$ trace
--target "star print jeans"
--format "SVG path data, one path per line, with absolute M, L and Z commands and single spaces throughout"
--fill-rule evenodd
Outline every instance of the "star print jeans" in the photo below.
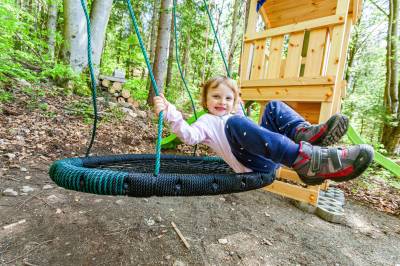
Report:
M 302 123 L 307 123 L 303 118 L 285 103 L 278 101 L 272 101 L 267 104 L 262 117 L 261 125 L 257 125 L 251 120 L 246 117 L 240 116 L 233 116 L 228 119 L 225 126 L 225 132 L 233 154 L 244 166 L 258 172 L 274 172 L 282 164 L 291 167 L 298 155 L 299 149 L 299 145 L 292 141 L 295 133 L 295 129 Z

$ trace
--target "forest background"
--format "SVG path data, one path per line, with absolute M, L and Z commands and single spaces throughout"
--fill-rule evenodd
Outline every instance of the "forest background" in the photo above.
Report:
M 87 123 L 91 123 L 93 109 L 90 103 L 90 83 L 88 71 L 85 17 L 80 1 L 66 0 L 4 0 L 0 5 L 0 104 L 13 103 L 15 95 L 12 84 L 17 80 L 33 84 L 50 83 L 62 88 L 63 95 L 74 94 L 82 96 L 82 102 L 74 107 L 78 116 L 82 115 Z M 398 0 L 365 0 L 363 6 L 362 17 L 353 30 L 346 66 L 347 96 L 342 105 L 342 111 L 351 118 L 351 123 L 366 141 L 374 146 L 377 150 L 398 162 L 400 153 L 400 127 L 398 49 Z M 128 81 L 124 85 L 143 109 L 150 108 L 152 93 L 148 72 L 129 15 L 125 1 L 94 0 L 87 2 L 91 20 L 93 60 L 97 74 L 111 75 L 115 69 L 124 69 Z M 183 86 L 175 60 L 173 26 L 171 16 L 172 0 L 138 0 L 132 2 L 146 48 L 153 66 L 158 86 L 165 93 L 167 98 L 187 112 L 191 113 L 191 105 Z M 179 58 L 183 72 L 197 105 L 201 84 L 211 76 L 226 73 L 212 32 L 203 1 L 197 0 L 186 0 L 177 2 L 177 22 Z M 250 1 L 234 0 L 217 0 L 208 3 L 232 76 L 237 79 L 238 75 L 242 40 Z M 28 86 L 22 90 L 33 100 L 27 104 L 50 115 L 46 102 L 41 100 L 49 91 L 39 86 Z M 391 174 L 379 168 L 381 177 L 390 178 Z

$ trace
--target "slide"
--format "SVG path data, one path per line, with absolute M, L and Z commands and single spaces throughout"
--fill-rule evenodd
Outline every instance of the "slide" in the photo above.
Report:
M 394 174 L 395 176 L 400 177 L 400 165 L 399 165 L 390 159 L 375 151 L 374 158 L 375 161 L 382 166 Z M 365 143 L 360 136 L 359 136 L 351 125 L 350 124 L 348 130 L 347 134 L 348 138 L 355 144 L 361 144 Z

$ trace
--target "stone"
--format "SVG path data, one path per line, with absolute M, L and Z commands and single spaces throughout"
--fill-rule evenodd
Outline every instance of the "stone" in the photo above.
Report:
M 24 193 L 28 193 L 34 191 L 34 188 L 33 188 L 29 186 L 23 186 L 22 189 L 19 189 Z
M 14 197 L 18 196 L 18 192 L 14 191 L 12 188 L 8 188 L 4 190 L 3 193 L 4 196 L 9 196 Z
M 117 205 L 123 205 L 125 203 L 124 200 L 120 199 L 115 202 Z
M 184 262 L 179 260 L 176 260 L 173 264 L 173 266 L 186 266 L 188 265 Z
M 146 112 L 142 110 L 139 110 L 137 111 L 139 116 L 142 118 L 147 118 L 147 113 Z
M 61 203 L 65 203 L 67 200 L 61 195 L 55 196 L 57 195 L 52 194 L 54 195 L 51 195 L 46 198 L 47 200 L 50 204 Z
M 226 239 L 218 239 L 218 242 L 221 244 L 225 244 L 223 245 L 228 244 L 228 240 Z
M 52 189 L 53 187 L 53 186 L 46 184 L 48 185 L 44 185 L 42 189 L 45 190 Z
M 154 219 L 151 217 L 147 219 L 145 219 L 146 224 L 149 226 L 153 226 L 155 223 Z

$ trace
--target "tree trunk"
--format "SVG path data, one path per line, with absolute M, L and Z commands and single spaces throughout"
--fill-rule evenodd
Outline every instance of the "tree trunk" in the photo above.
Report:
M 48 42 L 48 52 L 51 60 L 54 61 L 55 53 L 56 33 L 57 22 L 58 10 L 58 0 L 51 0 L 49 4 L 48 11 L 48 19 L 47 23 L 48 35 L 47 44 Z
M 151 22 L 152 27 L 151 25 L 150 45 L 150 52 L 149 59 L 153 70 L 154 66 L 154 57 L 156 46 L 156 33 L 158 17 L 157 14 L 158 14 L 159 0 L 154 0 L 153 5 L 153 12 Z M 149 91 L 151 84 L 150 74 L 148 77 L 146 87 Z
M 213 42 L 211 49 L 211 53 L 210 60 L 207 65 L 209 66 L 207 70 L 206 79 L 208 79 L 211 75 L 211 67 L 210 67 L 213 63 L 214 56 L 214 51 L 216 40 L 214 35 Z M 216 27 L 215 31 L 218 37 L 218 35 L 219 29 L 221 16 L 223 11 L 223 9 L 222 8 L 218 9 L 217 7 L 218 13 L 216 21 L 217 22 L 213 25 L 216 25 Z M 222 0 L 221 6 L 223 7 L 225 2 L 225 0 Z
M 382 138 L 381 140 L 388 152 L 392 154 L 400 154 L 400 128 L 399 91 L 398 68 L 398 48 L 397 44 L 398 34 L 398 13 L 399 11 L 398 0 L 389 0 L 389 10 L 390 10 L 388 23 L 387 52 L 387 57 L 386 61 L 387 67 L 386 82 L 384 100 L 386 115 L 389 119 L 385 123 L 382 133 Z
M 105 41 L 106 30 L 109 19 L 111 12 L 113 0 L 95 0 L 92 5 L 90 17 L 91 19 L 91 26 L 92 58 L 95 70 L 96 76 L 98 75 L 100 71 L 99 67 L 100 67 L 101 56 L 102 54 Z
M 165 88 L 166 90 L 168 89 L 172 79 L 172 72 L 174 56 L 174 40 L 175 42 L 174 33 L 174 23 L 172 18 L 171 20 L 171 30 L 169 47 L 168 60 L 167 73 L 166 80 L 166 84 Z
M 248 20 L 249 16 L 251 0 L 246 0 L 245 15 L 245 22 L 244 31 L 248 30 L 247 29 Z
M 162 0 L 159 22 L 158 31 L 157 42 L 155 54 L 154 67 L 154 76 L 160 93 L 163 93 L 164 76 L 166 68 L 167 63 L 167 59 L 169 47 L 170 30 L 171 16 L 171 0 Z M 148 96 L 147 101 L 149 105 L 153 105 L 153 98 L 155 94 L 151 84 Z
M 65 44 L 63 52 L 64 56 L 66 60 L 70 65 L 74 72 L 80 73 L 87 64 L 87 36 L 85 16 L 84 12 L 81 5 L 80 1 L 70 0 L 64 0 L 64 36 Z
M 235 0 L 233 8 L 233 10 L 232 17 L 233 15 L 232 28 L 229 48 L 228 59 L 228 65 L 229 73 L 232 73 L 232 69 L 233 61 L 236 45 L 236 32 L 238 21 L 238 14 L 239 10 L 240 2 L 239 0 Z
M 188 69 L 189 64 L 190 46 L 191 39 L 191 35 L 190 31 L 188 31 L 186 41 L 184 46 L 182 62 L 182 68 L 183 76 L 186 77 L 187 67 Z

